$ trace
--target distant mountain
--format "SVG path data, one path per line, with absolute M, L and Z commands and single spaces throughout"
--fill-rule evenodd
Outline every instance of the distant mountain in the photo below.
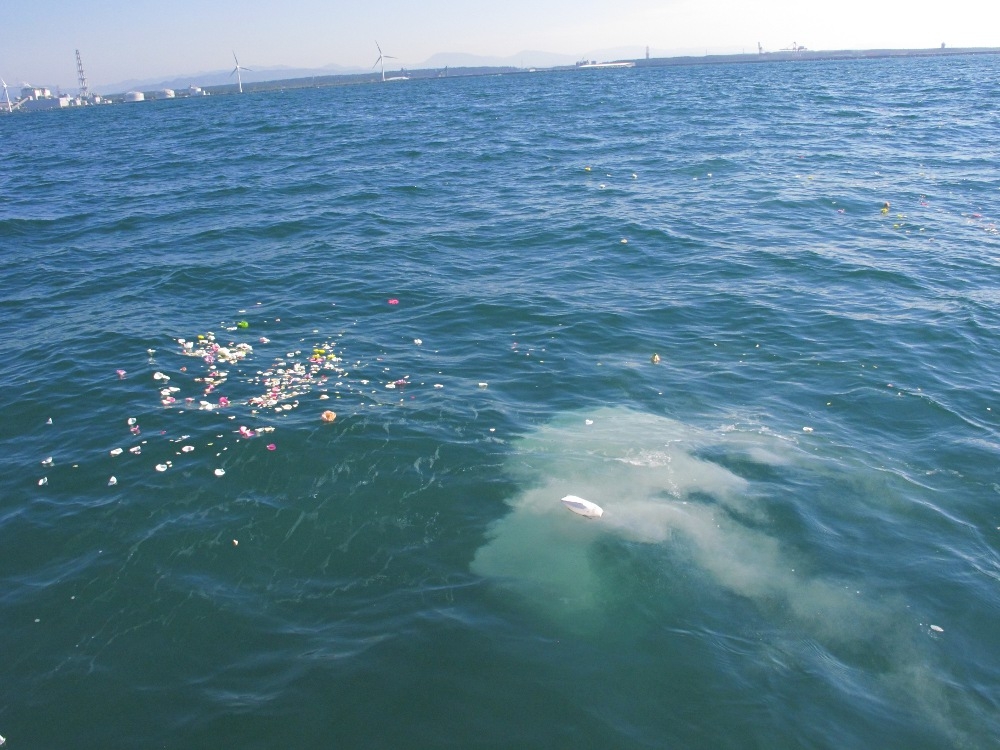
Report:
M 527 50 L 506 57 L 486 56 L 464 53 L 438 53 L 419 65 L 409 66 L 415 69 L 423 68 L 466 67 L 494 67 L 543 68 L 572 65 L 583 59 L 602 61 L 638 59 L 645 56 L 645 47 L 625 47 L 610 49 L 594 50 L 576 55 L 571 55 L 532 50 Z
M 108 84 L 92 85 L 91 89 L 107 94 L 124 92 L 133 90 L 150 91 L 168 88 L 181 91 L 192 85 L 202 87 L 235 84 L 236 78 L 231 74 L 231 70 L 217 70 L 177 76 L 169 79 L 131 79 Z M 242 71 L 241 78 L 244 83 L 347 74 L 371 72 L 371 69 L 333 65 L 328 65 L 321 68 L 308 69 L 279 66 Z
M 434 69 L 448 67 L 462 68 L 491 67 L 511 67 L 524 68 L 537 67 L 541 68 L 575 64 L 576 60 L 573 56 L 537 51 L 525 51 L 506 57 L 477 55 L 466 53 L 439 53 L 434 55 L 418 65 L 411 67 Z

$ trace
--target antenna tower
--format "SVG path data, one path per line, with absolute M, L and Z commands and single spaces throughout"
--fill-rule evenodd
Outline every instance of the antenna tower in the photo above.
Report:
M 85 75 L 81 57 L 79 50 L 76 50 L 76 58 L 80 96 L 85 99 L 89 97 L 89 90 L 86 76 Z

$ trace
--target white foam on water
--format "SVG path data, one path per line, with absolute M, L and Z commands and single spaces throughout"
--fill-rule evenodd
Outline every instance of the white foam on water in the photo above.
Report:
M 773 595 L 779 570 L 785 565 L 776 542 L 760 532 L 735 522 L 725 511 L 733 511 L 751 519 L 762 515 L 748 481 L 721 465 L 697 456 L 699 451 L 731 448 L 755 459 L 774 456 L 776 464 L 791 461 L 776 451 L 792 449 L 778 441 L 776 446 L 750 451 L 745 434 L 703 430 L 666 418 L 623 409 L 606 408 L 586 414 L 594 423 L 585 427 L 582 415 L 564 415 L 515 443 L 508 470 L 528 488 L 510 500 L 512 511 L 492 526 L 489 543 L 478 551 L 472 565 L 474 573 L 498 579 L 528 596 L 540 596 L 547 606 L 566 606 L 570 611 L 594 604 L 601 573 L 590 564 L 589 547 L 608 534 L 640 543 L 667 544 L 675 534 L 683 534 L 700 567 L 720 584 L 746 595 Z M 603 518 L 587 520 L 566 513 L 559 500 L 570 493 L 600 505 L 605 511 Z
M 780 539 L 762 487 L 704 456 L 718 457 L 731 465 L 750 466 L 750 472 L 813 471 L 820 477 L 828 470 L 823 460 L 800 449 L 795 441 L 761 431 L 699 428 L 666 418 L 614 407 L 593 412 L 564 414 L 515 442 L 506 468 L 524 489 L 509 500 L 510 512 L 491 525 L 488 542 L 473 556 L 472 571 L 515 593 L 519 601 L 561 626 L 581 632 L 589 621 L 596 630 L 620 614 L 613 605 L 615 574 L 602 567 L 625 545 L 648 546 L 659 577 L 684 576 L 692 585 L 730 592 L 753 602 L 765 618 L 770 618 L 792 651 L 811 641 L 851 660 L 874 646 L 885 658 L 878 681 L 888 690 L 917 697 L 927 715 L 951 734 L 948 717 L 932 707 L 947 703 L 942 689 L 937 689 L 923 650 L 906 631 L 905 606 L 890 595 L 860 596 L 860 583 L 830 577 L 815 571 Z M 604 517 L 588 519 L 567 512 L 560 499 L 573 494 L 602 506 Z

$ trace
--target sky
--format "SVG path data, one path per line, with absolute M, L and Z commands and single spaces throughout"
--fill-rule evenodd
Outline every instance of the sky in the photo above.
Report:
M 13 87 L 25 82 L 71 92 L 77 89 L 75 51 L 79 48 L 92 91 L 120 81 L 162 79 L 233 68 L 233 50 L 248 68 L 320 68 L 331 65 L 370 69 L 378 55 L 376 39 L 386 54 L 395 56 L 392 67 L 416 67 L 439 52 L 515 58 L 529 67 L 533 50 L 587 58 L 602 50 L 634 49 L 634 57 L 643 56 L 648 45 L 653 56 L 755 52 L 759 41 L 767 51 L 776 51 L 796 43 L 815 50 L 956 47 L 1000 47 L 1000 3 L 995 0 L 842 0 L 821 3 L 811 0 L 389 0 L 361 3 L 335 0 L 193 0 L 1 0 L 0 5 L 0 75 Z

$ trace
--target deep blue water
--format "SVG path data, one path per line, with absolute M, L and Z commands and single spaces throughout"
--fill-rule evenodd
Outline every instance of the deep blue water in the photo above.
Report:
M 992 748 L 1000 746 L 1000 237 L 1000 60 L 998 56 L 536 73 L 154 102 L 0 118 L 0 462 L 0 730 L 12 748 L 403 748 Z M 584 520 L 560 505 L 569 493 L 602 505 L 604 517 Z

